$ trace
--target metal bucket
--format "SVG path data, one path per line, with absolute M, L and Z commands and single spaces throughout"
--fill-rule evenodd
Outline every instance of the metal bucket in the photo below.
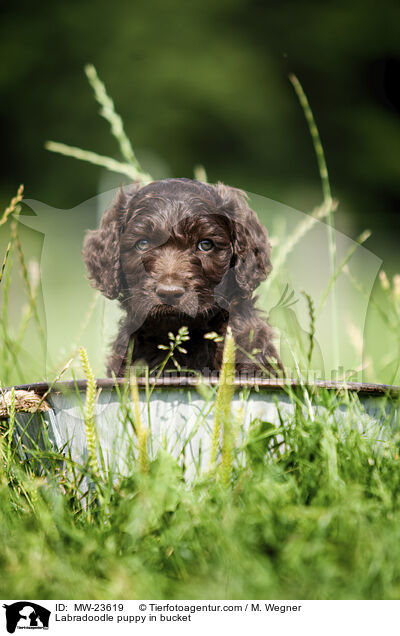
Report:
M 322 382 L 306 385 L 294 381 L 259 379 L 253 383 L 243 383 L 239 379 L 235 381 L 235 393 L 232 403 L 232 421 L 236 427 L 238 447 L 252 422 L 259 421 L 280 427 L 281 422 L 291 422 L 299 405 L 311 417 L 334 418 L 344 427 L 355 426 L 366 434 L 373 435 L 382 440 L 389 438 L 394 425 L 398 420 L 400 387 L 370 384 Z M 187 477 L 198 474 L 208 465 L 214 418 L 213 400 L 208 398 L 207 393 L 213 396 L 217 383 L 216 378 L 203 385 L 197 377 L 165 377 L 157 380 L 138 378 L 140 408 L 142 424 L 149 429 L 149 453 L 152 458 L 163 447 L 185 465 Z M 83 415 L 85 401 L 86 381 L 60 383 L 51 388 L 45 383 L 19 386 L 15 389 L 32 390 L 41 397 L 46 393 L 46 401 L 51 408 L 42 414 L 16 413 L 14 433 L 22 453 L 27 456 L 34 443 L 44 448 L 46 443 L 79 464 L 85 464 L 88 457 L 87 443 Z M 97 381 L 99 392 L 96 404 L 96 425 L 98 440 L 106 468 L 116 474 L 126 474 L 129 453 L 134 452 L 135 438 L 133 417 L 127 411 L 126 400 L 121 403 L 121 393 L 129 388 L 123 380 L 102 379 Z M 328 410 L 316 398 L 321 391 L 328 391 L 331 396 L 340 395 L 336 405 Z

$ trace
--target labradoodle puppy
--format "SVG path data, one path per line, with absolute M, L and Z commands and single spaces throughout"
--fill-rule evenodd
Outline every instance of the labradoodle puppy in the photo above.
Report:
M 181 325 L 189 328 L 190 341 L 184 343 L 185 352 L 176 350 L 174 356 L 182 368 L 208 374 L 221 368 L 223 342 L 203 338 L 208 332 L 216 332 L 223 337 L 229 324 L 236 342 L 236 371 L 253 374 L 262 368 L 270 376 L 284 370 L 272 341 L 272 331 L 268 324 L 260 318 L 254 306 L 253 292 L 271 270 L 270 249 L 267 233 L 247 204 L 244 192 L 222 184 L 212 185 L 183 178 L 156 181 L 145 186 L 133 185 L 121 190 L 115 202 L 102 218 L 99 229 L 88 232 L 84 243 L 83 254 L 92 284 L 110 299 L 118 299 L 125 314 L 109 360 L 108 375 L 123 376 L 126 366 L 140 360 L 153 369 L 165 359 L 165 351 L 158 346 L 168 344 L 169 332 L 176 334 Z

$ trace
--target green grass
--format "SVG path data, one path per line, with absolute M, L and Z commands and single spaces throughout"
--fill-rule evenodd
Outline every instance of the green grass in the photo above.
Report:
M 217 391 L 199 387 L 215 414 L 210 465 L 190 481 L 181 462 L 164 450 L 152 456 L 152 435 L 139 415 L 137 386 L 134 379 L 121 394 L 121 410 L 128 433 L 127 442 L 132 450 L 124 475 L 105 470 L 100 451 L 96 455 L 95 382 L 85 351 L 80 352 L 88 383 L 86 404 L 82 414 L 88 441 L 89 457 L 86 466 L 73 463 L 66 449 L 54 449 L 44 436 L 44 447 L 32 439 L 29 448 L 18 443 L 14 434 L 19 420 L 12 397 L 7 420 L 0 422 L 0 597 L 5 598 L 92 598 L 96 599 L 153 598 L 271 598 L 275 599 L 378 598 L 392 599 L 400 597 L 400 424 L 397 410 L 394 418 L 381 419 L 387 442 L 376 427 L 365 434 L 358 425 L 364 416 L 362 406 L 346 392 L 315 391 L 311 396 L 304 386 L 290 396 L 295 407 L 292 415 L 283 415 L 279 426 L 256 419 L 245 434 L 240 434 L 240 422 L 230 421 L 232 350 L 226 345 L 224 371 Z M 45 344 L 43 319 L 37 309 L 38 281 L 24 254 L 17 221 L 21 190 L 0 219 L 1 230 L 8 231 L 0 277 L 2 304 L 0 374 L 2 385 L 35 381 L 35 360 Z M 384 274 L 370 304 L 373 318 L 366 327 L 371 346 L 364 354 L 370 380 L 393 382 L 399 377 L 400 278 L 388 281 Z M 91 66 L 86 70 L 104 115 L 117 139 L 124 162 L 53 144 L 49 148 L 91 161 L 147 183 L 150 175 L 143 175 L 113 105 Z M 324 204 L 294 230 L 273 260 L 282 267 L 290 250 L 311 228 L 316 219 L 329 217 L 332 229 L 334 207 L 321 148 L 317 154 L 324 185 Z M 361 295 L 365 291 L 351 270 L 351 254 L 336 266 L 334 236 L 330 231 L 332 269 L 321 304 L 335 288 L 339 267 Z M 303 364 L 311 363 L 314 345 L 313 336 L 320 309 L 305 289 L 310 327 L 304 341 Z M 165 356 L 173 359 L 174 348 L 182 345 L 187 335 L 185 331 L 172 339 Z M 22 312 L 10 305 L 19 279 Z M 295 356 L 300 356 L 295 325 L 288 342 Z M 283 304 L 294 305 L 290 289 L 281 290 Z M 364 347 L 363 337 L 354 325 L 354 347 Z M 307 111 L 308 120 L 314 125 L 311 111 Z M 68 362 L 57 377 L 71 367 Z M 385 333 L 385 344 L 377 336 Z
M 0 597 L 5 598 L 92 598 L 96 599 L 143 598 L 262 598 L 295 599 L 398 598 L 400 594 L 400 498 L 399 421 L 392 422 L 388 442 L 380 441 L 380 430 L 361 433 L 358 426 L 363 407 L 345 393 L 336 395 L 323 390 L 313 396 L 313 406 L 310 410 L 302 390 L 292 397 L 298 408 L 278 426 L 259 420 L 253 421 L 247 434 L 226 448 L 222 431 L 219 461 L 189 481 L 181 463 L 164 450 L 144 462 L 132 452 L 125 475 L 106 473 L 90 456 L 86 466 L 65 462 L 49 447 L 42 451 L 35 443 L 20 456 L 6 426 L 2 430 L 0 464 L 0 569 Z M 134 402 L 122 397 L 132 449 L 141 443 Z M 338 418 L 336 408 L 347 406 L 347 416 Z M 224 429 L 230 421 L 229 413 L 222 417 Z M 82 480 L 85 476 L 93 486 L 88 491 Z

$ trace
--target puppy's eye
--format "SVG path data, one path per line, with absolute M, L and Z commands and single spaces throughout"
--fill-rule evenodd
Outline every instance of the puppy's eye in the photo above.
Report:
M 149 245 L 149 241 L 146 239 L 141 239 L 136 242 L 135 246 L 134 246 L 136 250 L 140 251 L 144 251 Z
M 197 244 L 197 248 L 201 251 L 206 252 L 210 251 L 214 246 L 214 244 L 212 240 L 208 239 L 203 239 Z

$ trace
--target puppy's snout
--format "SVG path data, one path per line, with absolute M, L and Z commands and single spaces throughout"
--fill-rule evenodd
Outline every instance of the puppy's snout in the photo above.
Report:
M 159 283 L 156 288 L 156 292 L 158 296 L 164 303 L 172 305 L 177 304 L 184 293 L 184 288 L 178 284 Z

